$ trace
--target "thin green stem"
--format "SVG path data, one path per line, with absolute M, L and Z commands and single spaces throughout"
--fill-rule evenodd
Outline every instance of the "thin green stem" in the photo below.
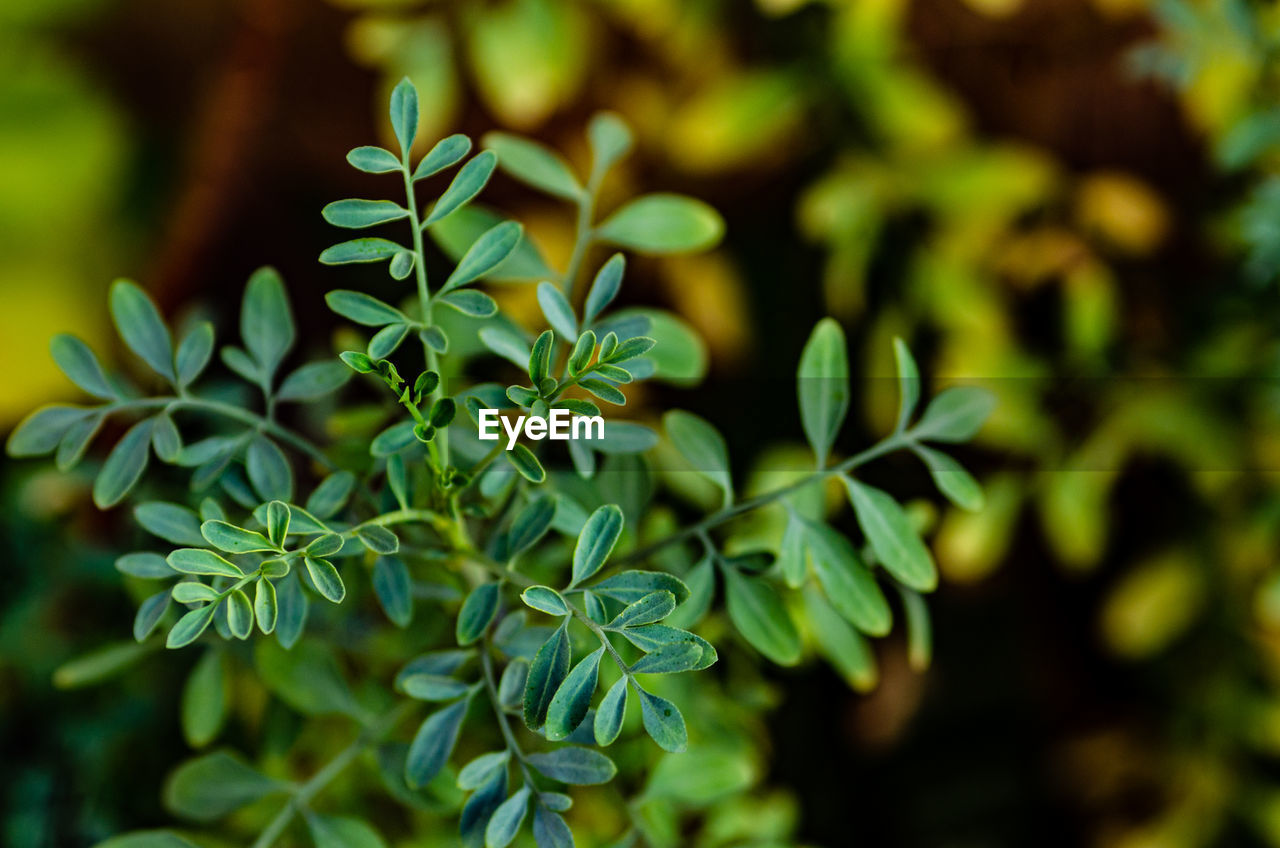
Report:
M 592 228 L 596 196 L 602 174 L 593 174 L 577 204 L 577 215 L 575 229 L 574 247 L 563 278 L 563 289 L 569 302 L 573 302 L 576 290 L 576 282 L 587 252 L 594 240 L 594 232 Z
M 612 657 L 620 669 L 630 677 L 629 667 L 616 650 L 609 639 L 606 631 L 598 624 L 573 604 L 562 597 L 566 606 L 570 611 L 572 616 L 584 624 L 598 639 Z
M 414 265 L 423 328 L 432 325 L 432 307 L 426 271 L 424 244 L 415 191 L 408 161 L 409 151 L 405 150 L 402 159 L 402 171 L 415 257 Z M 448 467 L 449 453 L 447 428 L 441 428 L 433 442 L 438 446 L 440 467 L 442 471 Z M 438 354 L 423 338 L 422 343 L 427 369 L 439 373 Z M 444 377 L 430 395 L 432 399 L 442 396 Z
M 520 768 L 526 784 L 537 798 L 541 799 L 542 793 L 534 780 L 522 748 L 519 744 L 510 725 L 510 721 L 499 697 L 491 655 L 491 638 L 486 634 L 481 646 L 481 662 L 484 685 L 497 719 L 499 727 L 507 747 Z
M 633 551 L 614 561 L 611 565 L 624 565 L 638 562 L 671 545 L 690 538 L 704 535 L 711 529 L 754 510 L 765 506 L 818 480 L 846 473 L 908 444 L 911 440 L 907 433 L 894 433 L 874 445 L 836 465 L 818 470 L 793 483 L 727 507 L 695 523 Z
M 365 749 L 379 741 L 417 706 L 412 702 L 404 702 L 385 714 L 360 733 L 358 737 L 305 783 L 297 787 L 288 801 L 262 831 L 253 843 L 251 848 L 268 848 L 281 836 L 296 814 L 306 807 L 314 796 L 320 792 L 350 765 Z
M 162 396 L 132 400 L 108 404 L 108 411 L 156 408 L 200 410 L 251 425 L 263 432 L 271 435 L 331 470 L 338 470 L 338 466 L 323 453 L 319 448 L 304 437 L 256 413 L 225 403 L 187 395 L 183 396 Z

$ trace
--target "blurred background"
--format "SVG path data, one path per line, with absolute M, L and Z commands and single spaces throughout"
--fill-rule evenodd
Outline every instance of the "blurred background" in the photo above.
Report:
M 727 240 L 711 254 L 634 264 L 628 298 L 677 310 L 706 338 L 707 376 L 697 392 L 667 387 L 642 399 L 654 409 L 677 404 L 722 423 L 745 476 L 754 457 L 798 438 L 794 419 L 726 414 L 743 388 L 791 403 L 796 356 L 815 319 L 829 313 L 843 322 L 861 375 L 855 415 L 867 440 L 892 425 L 891 337 L 907 339 L 933 386 L 976 380 L 998 392 L 1000 407 L 964 459 L 987 486 L 987 508 L 978 515 L 921 506 L 945 580 L 933 598 L 935 662 L 924 675 L 911 671 L 899 637 L 878 645 L 879 680 L 843 679 L 823 664 L 764 671 L 769 740 L 725 798 L 768 791 L 701 846 L 768 838 L 823 845 L 1176 847 L 1280 845 L 1280 220 L 1280 5 L 1242 0 L 222 0 L 6 0 L 0 7 L 0 424 L 7 428 L 38 403 L 75 397 L 46 352 L 53 332 L 74 331 L 100 350 L 121 352 L 106 323 L 105 288 L 116 275 L 140 280 L 171 317 L 199 309 L 230 325 L 247 274 L 266 262 L 282 270 L 311 348 L 327 348 L 335 326 L 320 297 L 342 279 L 314 259 L 334 238 L 318 212 L 327 201 L 372 190 L 342 159 L 348 149 L 390 132 L 381 117 L 391 85 L 408 73 L 422 92 L 424 136 L 505 128 L 540 138 L 583 163 L 585 120 L 602 107 L 621 113 L 639 139 L 615 191 L 678 190 L 712 202 L 728 220 Z M 53 670 L 88 649 L 126 637 L 133 605 L 110 561 L 136 535 L 124 510 L 98 515 L 85 497 L 93 466 L 67 478 L 35 463 L 6 463 L 0 483 L 5 559 L 0 605 L 0 845 L 81 847 L 120 830 L 165 823 L 156 790 L 169 767 L 189 754 L 175 720 L 187 660 L 169 655 L 102 686 L 60 692 Z M 573 231 L 564 209 L 497 177 L 485 198 L 520 217 L 551 259 L 563 262 Z M 868 472 L 896 492 L 932 498 L 927 475 L 906 458 Z

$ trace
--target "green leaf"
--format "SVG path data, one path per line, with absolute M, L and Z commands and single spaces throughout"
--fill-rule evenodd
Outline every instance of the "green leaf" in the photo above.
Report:
M 433 674 L 409 674 L 397 683 L 409 697 L 426 701 L 450 701 L 465 695 L 469 687 L 468 684 L 448 676 Z
M 731 621 L 746 641 L 775 663 L 782 665 L 792 665 L 799 661 L 801 645 L 795 626 L 777 593 L 763 578 L 746 577 L 730 566 L 722 569 L 725 580 L 727 610 Z
M 349 151 L 346 156 L 347 161 L 355 168 L 367 173 L 387 173 L 401 170 L 401 162 L 393 153 L 380 147 L 368 146 L 360 146 Z
M 530 355 L 530 349 L 524 340 L 515 332 L 502 326 L 487 326 L 481 328 L 478 333 L 479 339 L 486 348 L 511 362 L 519 368 L 526 368 Z
M 413 610 L 412 584 L 409 572 L 404 562 L 397 557 L 382 556 L 378 558 L 375 564 L 373 576 L 373 584 L 376 596 L 388 618 L 399 627 L 406 627 L 412 619 Z
M 263 375 L 257 364 L 249 354 L 239 348 L 228 346 L 221 349 L 221 358 L 224 364 L 243 379 L 249 382 L 261 385 L 264 380 Z
M 507 219 L 489 209 L 473 204 L 456 211 L 433 225 L 429 231 L 434 240 L 455 263 L 481 234 Z M 511 256 L 488 275 L 486 279 L 495 282 L 533 282 L 554 276 L 555 272 L 547 266 L 538 249 L 525 233 Z
M 552 330 L 545 330 L 536 339 L 530 353 L 527 369 L 532 385 L 536 388 L 540 386 L 543 380 L 550 376 L 550 357 L 555 338 Z
M 850 393 L 848 364 L 844 332 L 834 319 L 824 317 L 815 327 L 803 351 L 797 371 L 797 388 L 803 429 L 821 468 L 826 466 L 827 459 L 847 413 Z
M 662 645 L 647 654 L 632 665 L 630 671 L 635 674 L 664 674 L 679 673 L 696 670 L 700 664 L 703 654 L 701 646 L 692 642 L 681 642 Z
M 583 190 L 567 162 L 554 151 L 538 142 L 501 132 L 489 132 L 482 137 L 482 144 L 497 154 L 499 167 L 512 177 L 544 192 L 570 200 L 578 200 L 583 194 Z
M 524 507 L 514 518 L 509 529 L 507 543 L 508 555 L 512 557 L 528 549 L 538 542 L 552 525 L 556 514 L 556 499 L 544 495 L 534 500 Z
M 621 509 L 615 504 L 606 504 L 596 509 L 586 521 L 576 543 L 573 559 L 571 587 L 588 579 L 601 569 L 612 552 L 623 530 L 624 520 Z
M 321 643 L 312 641 L 302 642 L 291 650 L 286 650 L 271 640 L 256 640 L 254 648 L 254 661 L 258 677 L 270 692 L 298 713 L 307 716 L 342 715 L 363 719 L 360 707 L 340 670 L 332 648 Z M 286 584 L 293 581 L 281 581 L 281 595 Z
M 905 429 L 918 403 L 921 388 L 918 367 L 908 347 L 900 338 L 894 337 L 894 349 L 900 396 L 899 409 L 895 428 L 895 432 L 900 432 Z
M 956 443 L 967 441 L 977 434 L 995 406 L 995 397 L 990 393 L 977 387 L 953 387 L 942 392 L 932 400 L 915 426 L 910 433 L 917 440 Z
M 246 639 L 251 634 L 254 622 L 254 613 L 252 605 L 247 595 L 241 590 L 237 589 L 227 597 L 226 602 L 228 625 L 233 635 L 239 639 Z
M 224 653 L 220 648 L 211 648 L 205 652 L 195 664 L 183 687 L 180 712 L 182 732 L 187 743 L 194 748 L 204 747 L 213 741 L 220 732 L 226 717 L 230 683 Z
M 145 529 L 153 535 L 177 545 L 201 545 L 205 542 L 200 531 L 200 522 L 195 512 L 177 504 L 162 502 L 145 502 L 134 507 L 134 519 Z
M 575 746 L 565 746 L 550 752 L 539 752 L 528 755 L 527 762 L 541 774 L 553 780 L 572 785 L 596 785 L 606 783 L 616 775 L 617 769 L 612 760 L 600 752 L 587 748 Z
M 276 400 L 280 402 L 316 400 L 337 390 L 347 383 L 352 375 L 352 371 L 341 362 L 330 360 L 305 364 L 284 378 L 276 395 Z
M 120 674 L 150 652 L 150 648 L 131 641 L 110 643 L 75 658 L 61 665 L 54 671 L 52 679 L 55 686 L 62 690 L 74 689 L 94 684 Z
M 376 262 L 390 259 L 403 249 L 398 243 L 382 238 L 365 237 L 342 242 L 326 249 L 319 255 L 319 262 L 330 265 Z
M 470 152 L 473 142 L 464 134 L 453 134 L 437 142 L 423 159 L 419 163 L 412 176 L 414 182 L 434 175 L 460 161 Z
M 337 471 L 325 478 L 307 499 L 305 510 L 322 519 L 332 518 L 347 503 L 355 485 L 355 477 L 350 471 Z
M 466 848 L 480 848 L 483 843 L 486 827 L 493 814 L 507 796 L 507 769 L 495 769 L 489 778 L 471 797 L 463 807 L 459 824 L 459 832 L 462 844 Z
M 590 362 L 596 346 L 596 338 L 594 333 L 588 330 L 580 335 L 571 352 L 567 364 L 568 373 L 572 377 L 576 377 L 586 370 Z
M 468 645 L 478 641 L 495 617 L 500 599 L 500 582 L 490 582 L 476 587 L 465 600 L 459 613 L 455 630 L 456 639 L 459 645 Z
M 707 347 L 693 327 L 679 317 L 665 311 L 653 309 L 630 309 L 616 314 L 609 322 L 640 319 L 649 325 L 642 332 L 658 341 L 648 358 L 654 363 L 655 370 L 653 376 L 672 383 L 685 386 L 698 383 L 706 375 L 709 359 Z
M 283 282 L 274 268 L 266 267 L 254 271 L 245 290 L 240 319 L 241 337 L 246 348 L 259 365 L 266 381 L 270 381 L 281 361 L 295 343 L 296 333 L 294 321 Z
M 546 480 L 546 473 L 534 454 L 525 446 L 517 443 L 513 448 L 505 453 L 507 461 L 526 479 L 536 484 L 540 484 Z
M 497 808 L 488 822 L 485 833 L 485 848 L 504 848 L 514 840 L 527 814 L 529 798 L 531 791 L 529 786 L 525 785 Z
M 218 751 L 189 760 L 174 771 L 165 784 L 163 798 L 165 807 L 178 816 L 199 822 L 215 821 L 259 799 L 286 789 L 284 785 L 262 774 L 238 758 L 224 751 Z
M 201 533 L 209 543 L 220 550 L 235 554 L 275 551 L 279 549 L 260 533 L 242 528 L 220 520 L 204 521 L 201 526 Z
M 590 119 L 587 132 L 593 160 L 593 173 L 602 174 L 631 150 L 633 139 L 631 131 L 622 119 L 613 112 L 598 112 Z
M 875 656 L 868 641 L 833 608 L 815 587 L 807 587 L 804 592 L 807 623 L 817 645 L 818 650 L 841 674 L 851 687 L 860 692 L 866 692 L 874 688 L 878 678 Z
M 327 600 L 336 604 L 342 602 L 346 595 L 345 586 L 335 567 L 328 560 L 305 556 L 305 563 L 308 575 L 318 592 Z
M 607 357 L 610 363 L 623 363 L 637 358 L 647 353 L 656 346 L 656 340 L 642 336 L 636 336 L 628 339 L 620 343 L 612 353 Z
M 826 525 L 804 522 L 808 548 L 818 580 L 831 603 L 844 618 L 864 633 L 873 636 L 885 636 L 891 630 L 892 616 L 888 603 L 870 570 L 863 564 L 851 542 L 841 534 Z
M 182 451 L 181 437 L 172 419 L 167 412 L 163 410 L 152 417 L 153 427 L 151 437 L 152 446 L 157 457 L 167 463 L 176 463 Z
M 662 193 L 641 196 L 631 201 L 608 217 L 597 229 L 599 239 L 644 253 L 663 254 L 703 251 L 715 246 L 723 237 L 724 223 L 717 211 L 703 202 L 682 195 Z
M 390 118 L 393 130 L 406 160 L 416 138 L 419 120 L 419 106 L 417 89 L 409 78 L 405 75 L 392 91 L 390 102 Z
M 937 572 L 930 553 L 916 532 L 903 508 L 888 493 L 846 477 L 841 477 L 860 525 L 879 561 L 892 576 L 908 587 L 923 592 L 933 591 L 937 583 Z
M 328 203 L 322 210 L 323 218 L 332 225 L 345 228 L 364 228 L 408 217 L 408 211 L 393 201 L 381 200 L 345 199 Z
M 197 323 L 188 331 L 179 344 L 175 357 L 176 378 L 179 386 L 187 386 L 202 373 L 210 361 L 214 346 L 214 327 L 209 321 L 203 321 Z
M 421 725 L 411 744 L 405 766 L 405 777 L 408 784 L 415 788 L 430 782 L 445 765 L 456 743 L 460 727 L 465 716 L 469 700 L 464 699 L 445 707 L 429 716 Z
M 574 848 L 574 841 L 572 833 L 562 816 L 544 806 L 536 806 L 534 812 L 532 831 L 538 848 Z M 543 799 L 547 797 L 544 792 Z
M 212 551 L 194 548 L 185 548 L 172 551 L 165 560 L 173 571 L 188 574 L 239 578 L 245 576 L 241 569 Z
M 47 405 L 39 408 L 22 420 L 9 436 L 6 446 L 7 454 L 16 458 L 39 456 L 47 454 L 59 446 L 59 442 L 75 425 L 93 416 L 92 409 L 63 405 Z
M 584 309 L 583 325 L 590 325 L 601 312 L 614 300 L 620 289 L 625 269 L 625 256 L 616 252 L 597 272 L 587 297 Z
M 613 743 L 620 734 L 627 706 L 628 696 L 627 678 L 624 676 L 614 683 L 601 701 L 594 719 L 594 735 L 597 745 L 607 746 Z
M 134 424 L 113 448 L 94 482 L 93 499 L 98 509 L 106 509 L 120 502 L 136 484 L 145 470 L 148 461 L 153 423 L 150 418 Z
M 579 386 L 601 400 L 617 405 L 626 405 L 626 396 L 613 385 L 602 380 L 591 378 L 579 380 Z
M 408 335 L 411 329 L 408 324 L 392 324 L 384 327 L 376 333 L 370 341 L 367 350 L 369 357 L 374 360 L 384 359 L 392 354 L 400 345 Z
M 51 341 L 50 348 L 54 361 L 67 377 L 81 389 L 91 395 L 108 400 L 116 399 L 117 394 L 109 383 L 95 354 L 81 339 L 69 334 L 57 334 Z
M 175 602 L 187 604 L 202 603 L 219 600 L 220 596 L 217 590 L 206 584 L 194 581 L 183 581 L 175 584 L 172 589 L 172 597 Z
M 356 323 L 368 326 L 382 326 L 387 324 L 410 323 L 410 319 L 399 310 L 379 300 L 361 292 L 346 290 L 334 290 L 325 295 L 325 300 L 331 310 Z
M 472 200 L 486 185 L 497 163 L 495 155 L 490 151 L 485 151 L 472 158 L 460 169 L 449 186 L 433 207 L 422 226 L 429 226 L 443 219 Z
M 116 569 L 124 574 L 145 579 L 161 579 L 173 577 L 175 573 L 160 554 L 145 552 L 136 552 L 122 555 L 115 562 Z
M 794 511 L 788 510 L 788 517 L 779 549 L 777 562 L 779 570 L 790 588 L 798 588 L 806 581 L 808 568 L 805 547 L 806 526 L 804 521 Z
M 249 445 L 246 457 L 246 468 L 250 482 L 261 500 L 267 501 L 272 500 L 288 501 L 292 500 L 294 486 L 293 471 L 281 449 L 271 440 L 259 434 L 255 436 Z
M 96 435 L 105 419 L 105 412 L 83 418 L 73 424 L 66 430 L 58 444 L 55 463 L 59 471 L 67 471 L 74 467 L 83 457 L 88 446 Z
M 668 436 L 674 445 L 694 469 L 709 479 L 722 490 L 725 507 L 733 501 L 733 486 L 730 470 L 727 444 L 715 427 L 699 416 L 680 410 L 671 410 L 664 415 L 663 422 Z
M 381 526 L 370 524 L 358 526 L 355 530 L 356 536 L 366 548 L 377 554 L 384 555 L 394 554 L 398 552 L 400 545 L 398 537 L 390 530 Z
M 510 751 L 505 749 L 480 755 L 469 762 L 458 772 L 457 782 L 458 788 L 469 791 L 476 789 L 488 780 L 496 770 L 505 766 L 510 758 Z
M 531 662 L 523 699 L 523 716 L 525 723 L 530 729 L 537 730 L 545 724 L 548 708 L 555 693 L 568 674 L 571 657 L 571 650 L 566 628 L 567 620 L 542 644 Z
M 388 270 L 391 277 L 397 280 L 404 280 L 412 273 L 416 263 L 416 253 L 407 249 L 401 249 L 395 253 L 390 262 Z
M 299 578 L 291 574 L 281 579 L 277 585 L 278 616 L 275 634 L 279 645 L 286 650 L 293 648 L 304 630 L 310 604 L 302 588 Z
M 629 628 L 622 631 L 622 635 L 635 646 L 646 652 L 656 652 L 670 645 L 689 644 L 696 646 L 701 651 L 695 663 L 689 670 L 701 670 L 709 667 L 718 661 L 718 654 L 715 648 L 703 638 L 685 630 L 662 624 L 653 624 L 648 626 Z
M 570 672 L 553 696 L 548 708 L 545 725 L 546 739 L 553 741 L 562 740 L 574 732 L 586 717 L 597 684 L 599 664 L 605 650 L 603 645 L 581 660 Z
M 344 547 L 344 540 L 340 534 L 332 533 L 325 533 L 311 541 L 305 550 L 308 555 L 315 557 L 327 557 L 337 553 Z
M 641 704 L 643 724 L 646 731 L 658 746 L 664 750 L 673 753 L 681 753 L 687 749 L 687 733 L 683 717 L 674 703 L 645 691 L 633 680 Z
M 482 292 L 471 290 L 460 290 L 451 292 L 439 297 L 437 301 L 469 316 L 481 318 L 487 318 L 496 315 L 498 311 L 498 305 L 492 298 Z
M 309 831 L 316 848 L 386 848 L 386 843 L 374 828 L 364 820 L 353 817 L 325 816 L 313 814 L 305 815 Z
M 629 570 L 611 577 L 590 587 L 591 591 L 619 601 L 625 604 L 630 604 L 657 591 L 667 591 L 673 595 L 677 603 L 681 603 L 689 597 L 689 589 L 681 580 L 673 575 L 660 572 Z
M 169 608 L 170 600 L 170 594 L 168 589 L 154 594 L 143 601 L 136 614 L 133 625 L 133 634 L 135 641 L 142 642 L 146 640 L 158 625 Z
M 261 632 L 268 635 L 275 631 L 278 620 L 278 599 L 274 585 L 264 577 L 259 579 L 256 584 L 253 608 Z
M 174 354 L 170 334 L 154 304 L 141 288 L 128 280 L 116 280 L 109 291 L 110 310 L 117 330 L 127 346 L 158 374 L 173 382 L 176 378 L 173 366 Z
M 981 486 L 961 465 L 948 455 L 922 445 L 912 444 L 911 448 L 925 463 L 939 491 L 953 503 L 960 508 L 976 512 L 981 511 L 985 501 Z
M 608 625 L 608 629 L 618 630 L 629 627 L 638 627 L 660 621 L 674 611 L 676 604 L 675 596 L 669 591 L 655 591 L 626 606 Z
M 537 298 L 543 314 L 552 328 L 565 339 L 574 339 L 578 334 L 577 323 L 572 307 L 558 288 L 550 282 L 542 281 L 537 288 Z
M 429 347 L 437 353 L 442 354 L 447 353 L 449 345 L 449 341 L 447 336 L 441 328 L 437 326 L 432 326 L 421 329 L 419 333 L 419 338 Z
M 899 586 L 899 591 L 902 598 L 905 615 L 908 640 L 908 657 L 911 668 L 918 673 L 926 671 L 930 665 L 932 652 L 932 628 L 928 608 L 923 598 L 917 593 L 909 589 Z
M 521 599 L 529 607 L 554 616 L 565 616 L 570 613 L 561 595 L 550 587 L 538 585 L 529 587 L 522 592 Z
M 177 649 L 185 646 L 195 641 L 201 635 L 211 622 L 219 604 L 211 603 L 186 613 L 179 620 L 169 631 L 166 642 L 166 647 L 170 649 Z

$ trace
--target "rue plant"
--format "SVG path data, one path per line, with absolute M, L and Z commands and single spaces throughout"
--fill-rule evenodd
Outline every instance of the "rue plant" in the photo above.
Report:
M 115 848 L 191 845 L 207 834 L 231 833 L 266 848 L 301 824 L 317 846 L 381 846 L 379 830 L 324 792 L 355 762 L 372 768 L 389 800 L 426 815 L 455 817 L 463 845 L 506 846 L 526 831 L 541 848 L 573 845 L 575 787 L 609 783 L 619 770 L 606 750 L 643 732 L 661 752 L 686 757 L 692 781 L 711 780 L 678 695 L 715 685 L 718 650 L 699 630 L 733 641 L 732 630 L 705 626 L 723 610 L 745 648 L 781 665 L 794 664 L 811 644 L 851 680 L 871 681 L 875 662 L 865 639 L 889 634 L 897 593 L 917 660 L 928 656 L 928 621 L 920 595 L 936 587 L 935 565 L 908 514 L 891 495 L 856 478 L 859 467 L 899 449 L 917 453 L 946 497 L 970 509 L 982 504 L 975 480 L 935 445 L 966 440 L 991 408 L 983 392 L 953 387 L 917 414 L 921 381 L 906 346 L 896 343 L 901 403 L 894 432 L 857 454 L 835 454 L 850 395 L 846 343 L 838 323 L 821 320 L 799 357 L 797 426 L 812 447 L 813 470 L 791 473 L 782 486 L 741 498 L 724 437 L 705 419 L 677 409 L 661 415 L 662 432 L 622 417 L 629 385 L 684 369 L 690 331 L 679 319 L 650 309 L 612 309 L 626 271 L 625 251 L 660 254 L 706 249 L 722 235 L 719 215 L 699 201 L 673 194 L 640 195 L 600 220 L 595 207 L 602 183 L 633 142 L 621 120 L 602 113 L 587 127 L 592 169 L 584 182 L 561 156 L 532 141 L 495 132 L 477 154 L 466 136 L 449 136 L 413 162 L 418 116 L 417 92 L 406 79 L 393 92 L 389 117 L 400 152 L 362 146 L 347 154 L 352 167 L 399 184 L 396 200 L 338 200 L 322 210 L 330 224 L 351 230 L 386 225 L 386 236 L 345 240 L 322 252 L 324 264 L 379 263 L 413 290 L 389 302 L 353 288 L 328 292 L 328 307 L 370 334 L 359 349 L 281 372 L 298 340 L 284 286 L 274 270 L 260 269 L 247 283 L 240 318 L 240 346 L 223 346 L 219 358 L 253 393 L 204 376 L 216 350 L 212 325 L 195 322 L 175 339 L 142 288 L 120 280 L 110 290 L 110 312 L 122 340 L 166 388 L 155 395 L 104 369 L 87 345 L 70 335 L 54 339 L 52 356 L 76 385 L 100 404 L 47 406 L 28 417 L 8 439 L 11 456 L 53 455 L 60 470 L 76 467 L 103 426 L 123 431 L 96 472 L 92 499 L 103 509 L 163 488 L 172 471 L 145 478 L 150 458 L 190 472 L 184 503 L 140 497 L 132 514 L 156 542 L 115 562 L 130 587 L 148 586 L 132 625 L 136 648 L 112 645 L 59 670 L 63 685 L 95 679 L 156 648 L 196 652 L 180 706 L 183 734 L 195 749 L 213 744 L 228 723 L 227 691 L 233 680 L 269 693 L 289 731 L 263 731 L 266 749 L 249 758 L 222 748 L 179 765 L 164 788 L 166 807 L 196 829 L 125 834 L 108 841 Z M 552 270 L 519 224 L 473 202 L 496 169 L 568 205 L 575 213 L 576 238 L 564 272 Z M 506 444 L 476 438 L 482 409 L 545 417 L 553 410 L 605 418 L 604 439 Z M 351 724 L 351 744 L 301 778 L 287 754 L 312 723 L 338 734 Z M 670 821 L 610 794 L 624 814 L 619 843 L 671 844 L 680 834 Z M 502 312 L 492 293 L 509 284 L 533 285 L 546 328 L 533 332 Z M 719 507 L 682 524 L 665 505 L 680 498 L 677 468 L 704 479 Z M 852 540 L 827 522 L 827 484 L 843 488 L 862 535 Z M 781 531 L 753 545 L 724 544 L 748 513 Z M 355 374 L 381 402 L 333 400 Z M 449 262 L 449 273 L 433 284 L 428 237 Z M 600 244 L 620 248 L 592 274 L 585 263 Z M 654 759 L 643 752 L 626 763 L 636 786 Z M 353 683 L 336 658 L 364 652 Z M 413 657 L 392 671 L 377 661 L 386 655 Z M 321 419 L 289 411 L 297 404 L 317 404 Z M 694 675 L 694 688 L 672 686 L 673 675 Z M 423 204 L 423 183 L 444 189 Z

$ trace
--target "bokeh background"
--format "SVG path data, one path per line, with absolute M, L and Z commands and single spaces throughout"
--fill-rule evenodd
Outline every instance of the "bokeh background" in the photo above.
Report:
M 859 422 L 869 437 L 891 423 L 891 336 L 906 337 L 934 384 L 976 379 L 997 392 L 1001 405 L 965 459 L 987 486 L 986 511 L 923 510 L 945 580 L 932 601 L 936 647 L 931 670 L 912 672 L 900 638 L 879 645 L 879 680 L 844 680 L 824 665 L 767 671 L 768 747 L 744 781 L 764 793 L 701 846 L 769 838 L 835 846 L 1099 846 L 1119 848 L 1280 845 L 1280 100 L 1280 6 L 1241 0 L 221 0 L 6 0 L 0 8 L 0 425 L 9 427 L 38 402 L 75 397 L 46 352 L 50 335 L 68 330 L 119 354 L 103 306 L 112 277 L 140 279 L 170 316 L 195 308 L 231 323 L 242 283 L 259 264 L 275 264 L 288 281 L 304 334 L 323 342 L 335 328 L 320 298 L 339 278 L 314 260 L 332 238 L 318 211 L 330 199 L 369 192 L 342 155 L 385 129 L 380 116 L 391 84 L 408 73 L 421 90 L 425 136 L 507 127 L 584 158 L 584 122 L 601 107 L 623 114 L 639 138 L 617 189 L 678 190 L 711 201 L 727 218 L 727 240 L 712 254 L 635 265 L 631 300 L 676 309 L 706 337 L 709 373 L 699 390 L 664 389 L 646 402 L 694 409 L 722 425 L 745 475 L 754 456 L 796 436 L 795 422 L 742 408 L 741 392 L 791 401 L 795 357 L 817 316 L 837 315 L 854 345 Z M 189 660 L 167 655 L 106 683 L 70 691 L 61 663 L 126 634 L 133 606 L 110 561 L 133 532 L 124 513 L 96 514 L 85 495 L 92 470 L 64 478 L 36 463 L 6 463 L 0 483 L 4 560 L 0 593 L 0 845 L 83 846 L 114 832 L 166 822 L 155 788 L 188 750 L 177 728 L 177 702 Z M 485 197 L 523 219 L 548 255 L 562 261 L 573 233 L 561 210 L 498 178 Z M 896 492 L 928 496 L 928 476 L 905 459 L 871 472 Z

